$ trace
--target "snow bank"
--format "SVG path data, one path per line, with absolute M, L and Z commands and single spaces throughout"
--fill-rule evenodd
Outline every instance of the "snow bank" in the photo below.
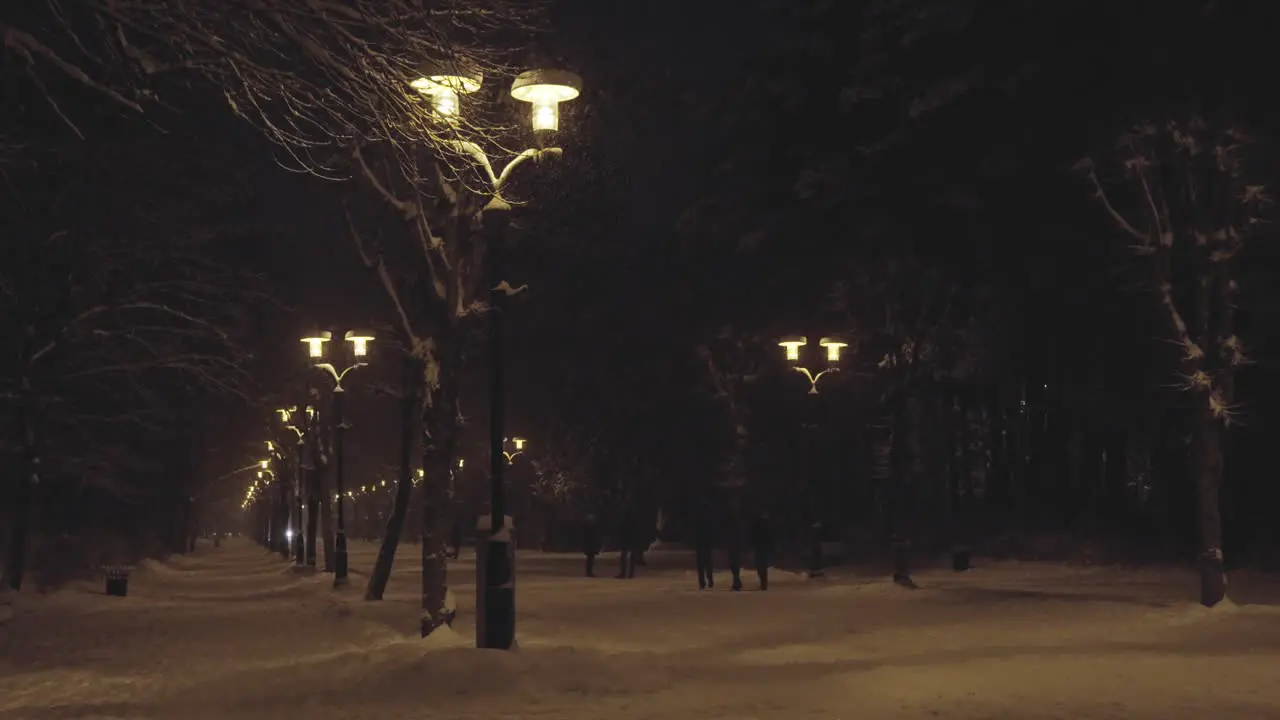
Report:
M 345 720 L 436 717 L 456 720 L 552 717 L 568 720 L 680 718 L 796 718 L 878 718 L 1174 720 L 1199 717 L 1274 720 L 1280 697 L 1274 669 L 1280 662 L 1280 584 L 1271 578 L 1233 578 L 1233 600 L 1208 610 L 1195 604 L 1195 575 L 1179 568 L 1126 571 L 1067 568 L 1041 563 L 988 563 L 973 573 L 919 572 L 921 590 L 907 593 L 882 576 L 883 569 L 830 568 L 827 583 L 806 582 L 800 573 L 775 572 L 778 586 L 765 593 L 751 592 L 753 573 L 745 572 L 748 592 L 731 593 L 723 571 L 714 591 L 697 591 L 686 555 L 647 569 L 633 580 L 581 577 L 577 557 L 522 553 L 517 598 L 519 651 L 474 650 L 474 575 L 452 574 L 458 623 L 422 640 L 415 635 L 420 597 L 414 556 L 401 555 L 383 602 L 364 602 L 355 586 L 333 591 L 330 577 L 282 574 L 283 561 L 245 543 L 228 542 L 220 551 L 174 560 L 169 574 L 146 572 L 136 578 L 128 598 L 105 598 L 96 586 L 25 598 L 17 619 L 0 630 L 0 718 L 119 717 Z M 376 548 L 353 542 L 352 569 L 371 567 Z

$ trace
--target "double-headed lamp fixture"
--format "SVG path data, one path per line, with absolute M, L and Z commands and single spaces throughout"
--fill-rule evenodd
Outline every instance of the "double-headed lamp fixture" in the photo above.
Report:
M 520 73 L 514 80 L 510 92 L 515 100 L 531 104 L 531 127 L 536 131 L 552 132 L 559 129 L 559 104 L 578 98 L 582 85 L 581 77 L 570 71 L 555 69 L 536 69 Z M 419 77 L 410 82 L 411 87 L 429 98 L 436 113 L 450 121 L 456 121 L 461 112 L 461 96 L 473 93 L 480 89 L 484 80 L 482 74 L 461 64 L 446 65 L 437 63 L 427 63 L 419 68 Z
M 324 359 L 327 353 L 327 344 L 332 340 L 332 332 L 318 330 L 307 333 L 301 340 L 307 347 L 308 358 L 318 361 Z M 345 333 L 344 338 L 346 342 L 351 343 L 352 353 L 357 359 L 366 357 L 369 353 L 370 345 L 375 338 L 372 332 L 365 330 L 350 330 Z

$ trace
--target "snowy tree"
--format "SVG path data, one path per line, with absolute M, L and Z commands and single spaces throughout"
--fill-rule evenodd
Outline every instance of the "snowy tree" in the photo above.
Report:
M 8 446 L 17 454 L 11 536 L 4 580 L 15 591 L 22 583 L 34 492 L 42 476 L 77 475 L 123 493 L 127 463 L 110 449 L 140 430 L 156 432 L 183 406 L 174 399 L 211 393 L 245 394 L 247 354 L 235 340 L 245 312 L 264 299 L 255 279 L 223 261 L 229 241 L 254 234 L 252 228 L 227 226 L 220 213 L 230 199 L 202 187 L 203 195 L 186 195 L 176 182 L 169 197 L 149 197 L 136 183 L 156 170 L 143 164 L 141 148 L 124 143 L 23 156 L 29 165 L 10 165 L 5 195 L 12 210 L 3 220 L 4 243 L 0 245 L 0 334 L 15 340 L 0 364 L 0 396 L 15 432 Z M 201 208 L 190 205 L 198 196 Z
M 423 148 L 411 153 L 399 153 L 391 146 L 352 145 L 350 161 L 370 193 L 395 215 L 392 240 L 366 236 L 353 214 L 349 228 L 363 263 L 378 277 L 397 321 L 397 329 L 418 368 L 421 385 L 424 484 L 422 496 L 423 552 L 423 607 L 422 632 L 425 637 L 451 615 L 445 609 L 445 534 L 448 479 L 454 466 L 459 422 L 459 375 L 464 343 L 463 322 L 488 308 L 492 293 L 517 294 L 521 289 L 486 273 L 486 253 L 491 253 L 507 227 L 512 173 L 523 164 L 560 155 L 559 148 L 533 148 L 516 154 L 497 170 L 480 146 L 471 141 L 454 141 L 454 149 L 471 160 L 470 167 L 454 168 L 450 157 Z
M 1235 333 L 1234 314 L 1238 261 L 1241 250 L 1265 229 L 1265 213 L 1272 202 L 1254 166 L 1253 140 L 1236 126 L 1214 119 L 1195 116 L 1188 120 L 1140 123 L 1121 136 L 1112 152 L 1097 159 L 1086 158 L 1076 165 L 1091 187 L 1094 197 L 1141 263 L 1147 289 L 1165 326 L 1165 339 L 1178 350 L 1176 374 L 1190 401 L 1195 425 L 1190 453 L 1197 496 L 1201 571 L 1201 602 L 1210 608 L 1222 600 L 1226 591 L 1220 501 L 1226 434 L 1239 412 L 1235 392 L 1237 372 L 1247 362 L 1242 341 Z
M 872 424 L 873 475 L 880 483 L 888 527 L 895 549 L 895 580 L 910 586 L 910 553 L 913 536 L 919 532 L 918 505 L 925 494 L 932 497 L 939 492 L 930 478 L 950 479 L 949 466 L 956 463 L 952 419 L 961 386 L 981 380 L 989 364 L 990 326 L 981 289 L 964 289 L 941 269 L 909 258 L 891 258 L 878 262 L 853 263 L 832 290 L 833 308 L 845 318 L 847 335 L 857 339 L 856 352 L 850 353 L 851 372 L 874 381 L 875 403 L 885 415 Z
M 452 142 L 457 127 L 424 110 L 425 99 L 409 86 L 427 62 L 446 67 L 463 66 L 491 76 L 506 67 L 506 57 L 520 49 L 516 43 L 540 25 L 544 3 L 509 0 L 362 0 L 355 2 L 264 0 L 149 2 L 142 0 L 94 0 L 70 5 L 49 0 L 0 16 L 0 48 L 15 61 L 12 66 L 70 129 L 83 136 L 82 123 L 66 90 L 75 87 L 126 113 L 141 114 L 164 105 L 180 105 L 204 91 L 221 95 L 232 112 L 251 123 L 282 150 L 286 165 L 332 178 L 332 160 L 354 141 L 389 141 L 407 147 L 442 147 Z

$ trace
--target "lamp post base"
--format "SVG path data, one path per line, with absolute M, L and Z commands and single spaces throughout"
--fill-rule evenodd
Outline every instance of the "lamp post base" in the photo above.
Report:
M 505 516 L 504 525 L 496 535 L 491 532 L 489 515 L 480 516 L 477 525 L 477 581 L 476 646 L 480 648 L 509 650 L 515 646 L 515 547 L 513 523 L 511 516 Z

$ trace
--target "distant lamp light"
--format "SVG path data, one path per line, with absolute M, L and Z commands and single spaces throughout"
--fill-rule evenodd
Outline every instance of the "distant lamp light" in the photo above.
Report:
M 301 342 L 305 343 L 308 347 L 308 356 L 313 359 L 319 359 L 324 357 L 325 353 L 325 344 L 331 340 L 332 336 L 331 332 L 327 331 L 314 331 L 301 338 Z
M 515 437 L 511 439 L 517 452 L 523 451 L 526 440 L 520 437 Z
M 352 343 L 353 353 L 355 357 L 360 358 L 367 356 L 370 343 L 375 339 L 371 332 L 363 330 L 353 330 L 345 333 L 345 341 Z
M 260 480 L 264 478 L 264 473 L 261 469 L 257 471 L 257 476 Z
M 381 479 L 381 486 L 384 487 L 388 484 L 384 478 L 382 481 Z
M 291 419 L 292 414 L 292 410 L 285 408 L 281 408 L 277 410 L 282 422 L 288 423 Z
M 458 460 L 457 467 L 459 468 L 463 468 L 465 463 L 465 459 L 463 458 L 459 458 Z
M 788 361 L 800 361 L 800 348 L 808 344 L 806 338 L 797 336 L 784 338 L 777 344 L 785 349 L 785 356 Z
M 259 461 L 259 465 L 261 469 L 265 470 L 269 468 L 269 460 L 264 459 Z
M 514 99 L 532 104 L 531 121 L 534 131 L 557 131 L 559 126 L 559 103 L 570 101 L 579 96 L 582 84 L 580 76 L 568 71 L 552 69 L 538 69 L 524 72 L 516 77 L 511 88 L 511 95 Z
M 285 534 L 286 539 L 292 539 L 293 535 L 293 533 L 292 529 L 286 529 Z
M 426 63 L 419 67 L 419 77 L 410 82 L 410 86 L 430 99 L 434 110 L 440 115 L 448 119 L 455 119 L 460 114 L 460 95 L 473 93 L 481 87 L 484 78 L 481 74 L 462 67 L 452 67 L 437 63 Z
M 849 344 L 838 338 L 831 338 L 825 337 L 821 339 L 819 344 L 827 350 L 827 360 L 830 362 L 838 362 L 840 359 L 840 355 L 843 348 L 848 347 Z
M 269 452 L 275 452 L 275 446 L 271 440 L 267 440 L 265 443 L 266 447 Z M 261 461 L 264 463 L 267 461 Z

